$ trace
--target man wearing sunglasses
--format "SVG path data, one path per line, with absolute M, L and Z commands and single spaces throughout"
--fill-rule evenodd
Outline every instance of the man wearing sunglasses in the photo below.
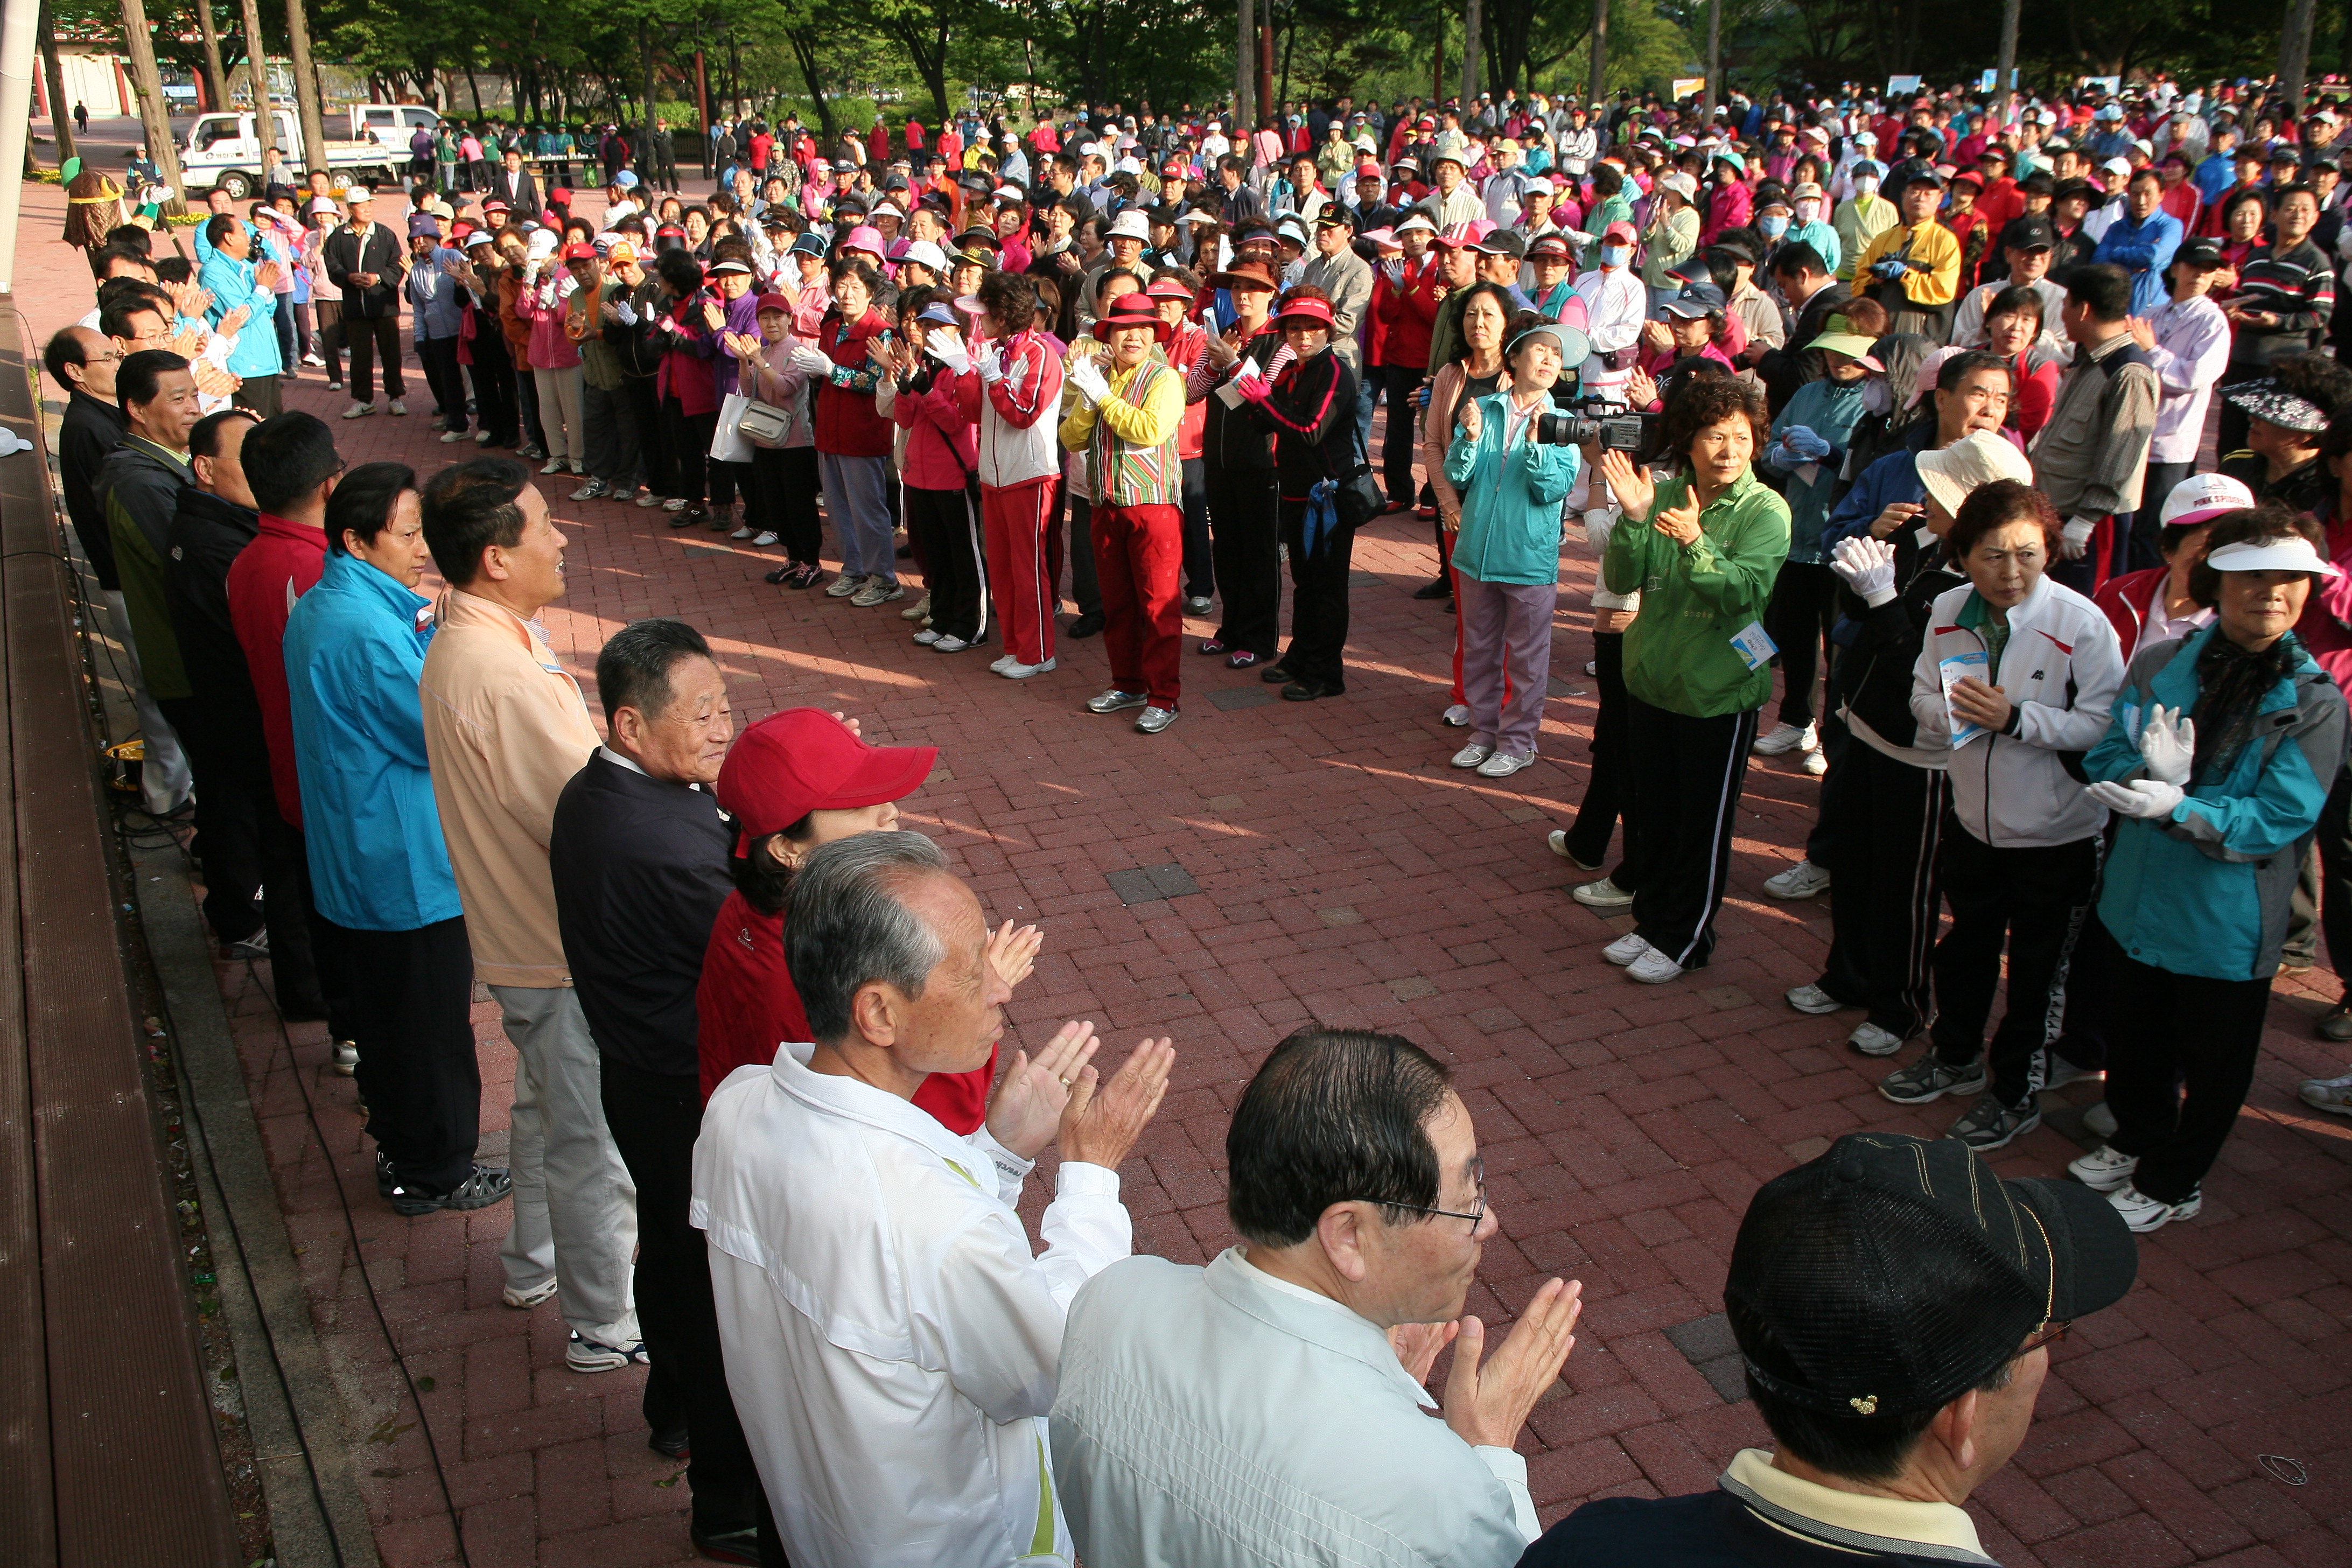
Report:
M 2137 1252 L 2131 1233 L 2100 1194 L 2073 1182 L 2001 1178 L 1965 1142 L 1890 1134 L 1848 1134 L 1820 1157 L 1764 1184 L 1751 1202 L 1734 1245 L 1724 1300 L 1748 1392 L 1777 1445 L 1735 1455 L 1711 1492 L 1654 1500 L 1621 1498 L 1588 1503 L 1553 1527 L 1523 1560 L 1524 1568 L 1639 1563 L 1647 1568 L 1710 1564 L 1992 1564 L 1962 1503 L 2010 1461 L 2025 1436 L 2053 1346 L 2075 1320 L 2119 1300 L 2136 1278 Z
M 1090 1563 L 1166 1563 L 1209 1568 L 1313 1562 L 1444 1563 L 1451 1568 L 1509 1568 L 1539 1529 L 1515 1438 L 1571 1350 L 1581 1285 L 1547 1280 L 1498 1346 L 1465 1308 L 1485 1243 L 1498 1232 L 1468 1110 L 1439 1062 L 1396 1036 L 1307 1028 L 1278 1044 L 1243 1094 L 1227 1131 L 1229 1216 L 1244 1240 L 1202 1269 L 1141 1256 L 1111 1264 L 1077 1291 L 1062 1342 L 1059 1389 L 1051 1419 L 1055 1478 L 1080 1559 Z M 1440 1349 L 1454 1345 L 1442 1406 L 1423 1387 Z

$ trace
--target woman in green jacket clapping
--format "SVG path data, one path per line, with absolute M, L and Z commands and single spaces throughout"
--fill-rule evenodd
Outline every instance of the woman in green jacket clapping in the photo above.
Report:
M 1762 396 L 1727 376 L 1687 377 L 1664 408 L 1666 451 L 1679 471 L 1655 483 L 1614 449 L 1601 454 L 1600 468 L 1625 512 L 1602 557 L 1603 580 L 1613 594 L 1642 593 L 1643 611 L 1627 633 L 1623 650 L 1634 792 L 1643 812 L 1639 847 L 1615 879 L 1634 895 L 1635 931 L 1606 947 L 1603 956 L 1642 982 L 1660 984 L 1707 962 L 1715 942 L 1713 925 L 1727 871 L 1734 814 L 1760 710 L 1773 685 L 1760 619 L 1790 541 L 1790 516 L 1785 501 L 1756 478 L 1751 462 L 1768 427 Z

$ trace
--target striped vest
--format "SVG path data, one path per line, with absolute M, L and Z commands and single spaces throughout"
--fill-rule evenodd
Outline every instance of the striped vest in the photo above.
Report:
M 1119 437 L 1098 416 L 1088 443 L 1088 479 L 1097 503 L 1120 507 L 1181 504 L 1182 466 L 1176 435 L 1159 447 L 1137 446 Z M 1112 395 L 1140 407 L 1159 377 L 1180 374 L 1157 358 L 1142 363 L 1127 386 Z

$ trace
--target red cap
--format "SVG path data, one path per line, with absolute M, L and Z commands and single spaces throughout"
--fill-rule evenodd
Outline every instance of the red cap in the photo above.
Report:
M 737 856 L 748 855 L 751 841 L 784 830 L 814 810 L 853 810 L 902 798 L 921 785 L 936 761 L 937 747 L 877 747 L 862 740 L 831 714 L 813 707 L 781 710 L 746 728 L 728 753 L 716 784 L 718 801 L 738 821 Z
M 549 192 L 548 200 L 551 205 L 569 205 L 574 199 L 574 193 L 568 188 L 559 187 Z
M 1317 321 L 1328 328 L 1334 326 L 1333 313 L 1328 302 L 1324 300 L 1310 296 L 1286 301 L 1276 314 L 1276 319 L 1281 322 L 1294 319 Z
M 596 253 L 593 246 L 587 243 L 575 241 L 562 247 L 558 257 L 560 260 L 566 263 L 581 259 L 596 260 Z
M 774 310 L 791 313 L 793 308 L 792 300 L 782 293 L 769 291 L 759 295 L 755 308 L 755 314 Z

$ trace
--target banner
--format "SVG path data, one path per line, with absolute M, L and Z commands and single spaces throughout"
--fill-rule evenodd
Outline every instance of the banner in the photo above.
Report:
M 1674 79 L 1671 84 L 1670 98 L 1676 102 L 1699 94 L 1706 86 L 1706 79 L 1700 77 Z

